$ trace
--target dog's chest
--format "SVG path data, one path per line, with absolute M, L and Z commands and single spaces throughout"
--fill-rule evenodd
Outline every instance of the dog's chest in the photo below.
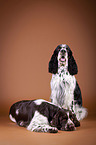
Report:
M 74 100 L 74 91 L 76 83 L 76 81 L 75 77 L 69 74 L 69 72 L 65 72 L 67 73 L 63 73 L 55 74 L 57 75 L 53 76 L 54 86 L 57 91 L 56 90 L 57 94 L 56 95 L 58 103 L 61 105 L 59 106 L 63 106 L 63 107 L 68 109 L 68 107 L 72 105 L 72 101 Z
M 76 80 L 74 76 L 72 76 L 68 73 L 62 73 L 58 75 L 59 83 L 60 86 L 66 91 L 71 92 L 73 91 L 75 86 Z M 65 88 L 66 89 L 64 89 L 64 88 Z

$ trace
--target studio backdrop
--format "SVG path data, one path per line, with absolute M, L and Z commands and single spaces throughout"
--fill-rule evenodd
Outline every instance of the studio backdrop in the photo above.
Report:
M 96 28 L 95 30 L 96 25 L 95 16 L 96 12 L 95 7 L 95 2 L 88 0 L 82 0 L 78 1 L 74 0 L 47 0 L 49 1 L 41 0 L 13 0 L 2 0 L 0 3 L 0 115 L 8 114 L 9 109 L 12 104 L 17 101 L 22 100 L 42 98 L 50 101 L 50 96 L 51 92 L 50 85 L 51 75 L 48 71 L 48 64 L 54 50 L 58 45 L 63 43 L 68 44 L 72 51 L 78 66 L 78 74 L 75 76 L 78 82 L 81 89 L 83 101 L 83 106 L 88 108 L 90 114 L 94 110 L 95 112 L 96 90 L 96 82 L 95 84 L 96 76 L 95 78 L 96 70 L 96 38 Z

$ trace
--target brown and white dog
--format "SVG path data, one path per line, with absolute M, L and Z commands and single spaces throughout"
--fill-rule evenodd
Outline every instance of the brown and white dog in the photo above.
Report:
M 59 131 L 57 130 L 68 131 L 72 131 L 76 130 L 76 127 L 80 126 L 80 122 L 77 119 L 75 115 L 71 111 L 63 109 L 49 102 L 42 99 L 39 99 L 35 100 L 25 100 L 17 102 L 11 106 L 9 114 L 9 116 L 12 121 L 18 123 L 16 124 L 22 127 L 26 127 L 27 129 L 28 130 L 38 132 L 45 132 L 56 133 Z

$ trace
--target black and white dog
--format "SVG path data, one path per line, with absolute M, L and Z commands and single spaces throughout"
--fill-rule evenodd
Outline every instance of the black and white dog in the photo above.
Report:
M 53 54 L 49 63 L 49 72 L 52 73 L 51 86 L 51 102 L 57 105 L 58 106 L 62 107 L 66 109 L 68 109 L 75 113 L 78 120 L 82 120 L 87 114 L 87 109 L 82 107 L 82 98 L 80 89 L 78 84 L 74 75 L 77 74 L 78 71 L 76 62 L 72 54 L 72 52 L 68 45 L 64 44 L 60 44 L 62 45 L 58 45 Z
M 10 119 L 14 122 L 16 122 L 19 126 L 24 127 L 26 127 L 28 130 L 38 132 L 45 132 L 56 133 L 59 131 L 57 130 L 68 131 L 73 131 L 77 128 L 76 127 L 80 126 L 80 122 L 76 119 L 75 113 L 74 115 L 71 111 L 63 109 L 49 102 L 42 99 L 37 99 L 39 100 L 33 100 L 21 101 L 17 102 L 11 106 L 9 114 Z

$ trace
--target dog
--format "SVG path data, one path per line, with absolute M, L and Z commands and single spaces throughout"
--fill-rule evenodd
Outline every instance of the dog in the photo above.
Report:
M 43 132 L 56 133 L 59 131 L 57 130 L 68 131 L 73 131 L 77 129 L 75 128 L 80 126 L 80 122 L 77 119 L 75 115 L 70 111 L 59 107 L 50 102 L 46 101 L 42 99 L 38 99 L 36 100 L 25 100 L 17 102 L 11 106 L 9 113 L 9 115 L 10 119 L 18 125 L 22 127 L 26 127 L 27 129 L 28 130 L 36 132 Z
M 76 75 L 78 72 L 78 70 L 76 62 L 74 58 L 71 50 L 68 45 L 64 44 L 60 44 L 62 45 L 58 45 L 56 49 L 55 49 L 51 58 L 49 62 L 49 73 L 52 73 L 52 78 L 50 83 L 51 87 L 51 102 L 57 105 L 58 106 L 62 107 L 66 109 L 68 109 L 75 113 L 78 120 L 81 120 L 87 116 L 87 109 L 83 107 L 82 106 L 82 97 L 80 88 L 78 84 L 74 75 Z

